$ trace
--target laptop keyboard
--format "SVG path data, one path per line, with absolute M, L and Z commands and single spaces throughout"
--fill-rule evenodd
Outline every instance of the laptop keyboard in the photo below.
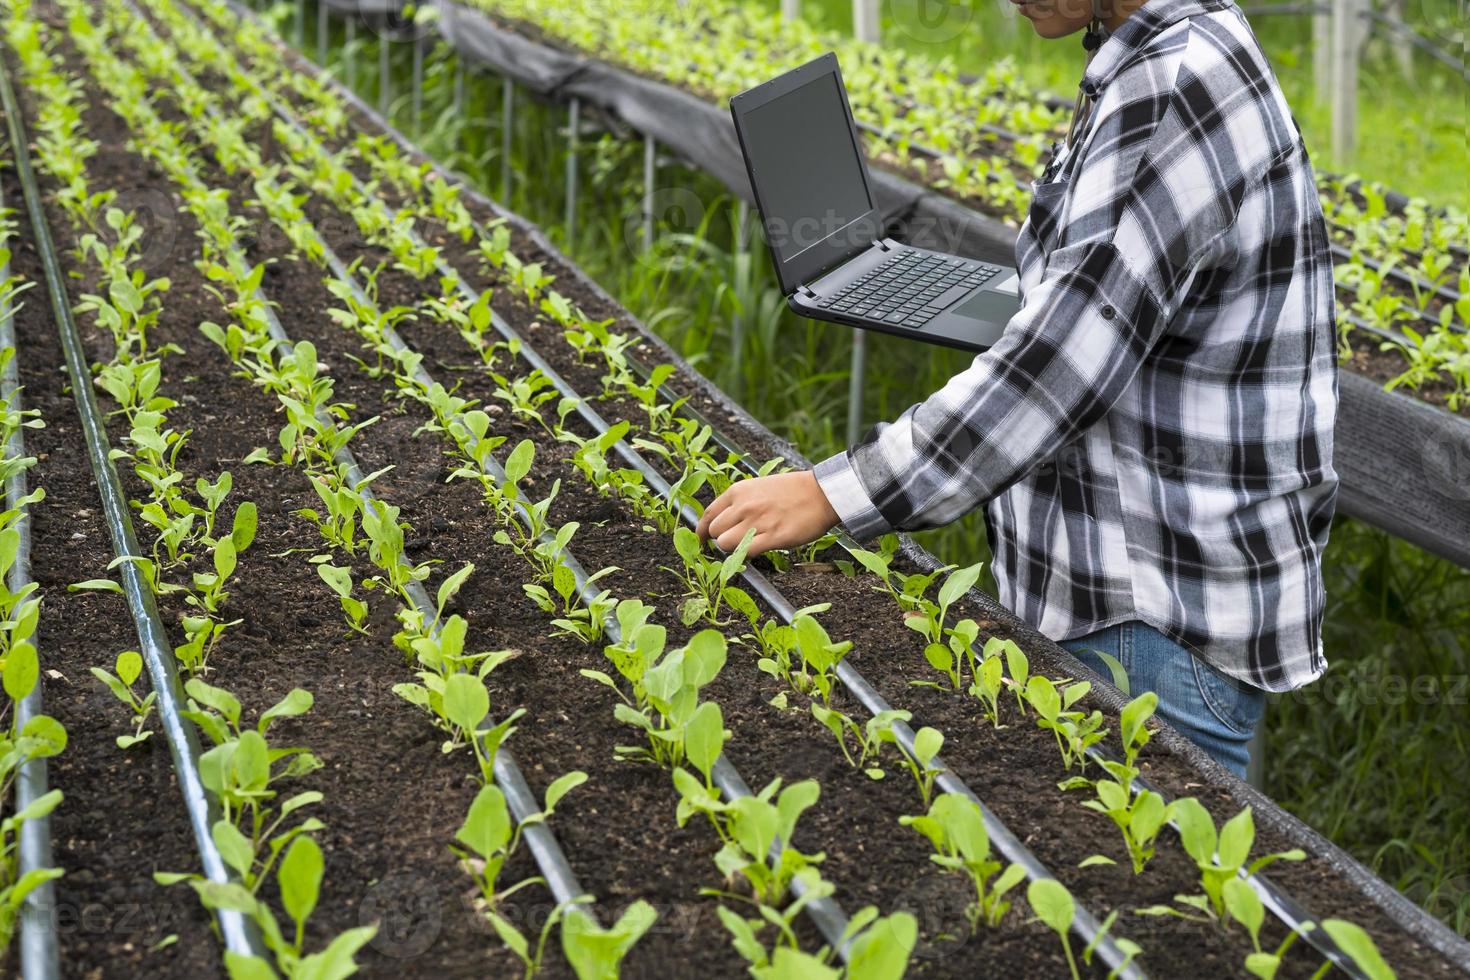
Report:
M 819 297 L 811 302 L 820 308 L 909 327 L 920 327 L 975 288 L 982 285 L 1001 272 L 999 268 L 978 262 L 899 248 L 878 267 L 829 296 Z

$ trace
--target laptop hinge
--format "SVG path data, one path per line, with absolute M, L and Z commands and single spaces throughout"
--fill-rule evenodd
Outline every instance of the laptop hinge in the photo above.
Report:
M 797 292 L 809 298 L 816 298 L 817 294 L 806 285 L 804 284 L 798 287 Z
M 884 252 L 888 252 L 892 250 L 883 239 L 876 239 L 878 240 L 873 240 L 872 245 Z

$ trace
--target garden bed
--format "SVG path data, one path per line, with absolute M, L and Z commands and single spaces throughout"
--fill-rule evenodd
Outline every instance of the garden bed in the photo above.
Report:
M 486 410 L 502 458 L 523 439 L 535 448 L 535 463 L 520 482 L 530 500 L 560 487 L 548 510 L 550 528 L 578 522 L 570 549 L 615 597 L 654 604 L 672 649 L 697 631 L 677 615 L 687 562 L 652 518 L 574 466 L 574 441 L 597 435 L 575 411 L 558 428 L 555 398 L 530 412 L 511 388 L 530 374 L 530 351 L 500 353 L 490 374 L 468 337 L 437 314 L 438 277 L 410 274 L 395 249 L 404 239 L 368 234 L 333 201 L 330 181 L 302 199 L 296 223 L 268 192 L 271 179 L 303 161 L 266 115 L 246 111 L 234 59 L 301 111 L 309 100 L 281 80 L 285 68 L 183 46 L 171 0 L 152 0 L 137 32 L 119 35 L 128 8 L 82 7 L 112 33 L 100 53 L 86 53 L 60 17 L 49 22 L 50 50 L 69 76 L 84 79 L 82 130 L 98 143 L 84 170 L 91 190 L 117 190 L 116 206 L 156 216 L 135 253 L 146 279 L 168 275 L 147 340 L 160 359 L 168 426 L 189 436 L 173 462 L 189 480 L 233 472 L 230 510 L 254 503 L 259 527 L 229 580 L 227 626 L 199 676 L 238 695 L 250 720 L 298 686 L 315 696 L 311 710 L 271 728 L 272 742 L 306 746 L 323 764 L 291 781 L 291 791 L 313 790 L 326 876 L 305 945 L 316 950 L 347 929 L 379 923 L 357 958 L 364 974 L 511 975 L 520 968 L 473 901 L 478 890 L 448 848 L 482 782 L 465 749 L 442 753 L 445 728 L 393 690 L 417 670 L 394 644 L 395 589 L 359 586 L 406 563 L 423 569 L 430 594 L 473 563 L 441 610 L 468 623 L 468 650 L 514 651 L 484 678 L 495 720 L 525 708 L 509 743 L 538 796 L 563 772 L 587 771 L 548 822 L 604 924 L 643 899 L 660 919 L 627 957 L 629 976 L 740 976 L 745 970 L 701 887 L 733 887 L 711 861 L 721 841 L 702 816 L 680 827 L 667 771 L 614 758 L 614 750 L 641 737 L 613 715 L 618 696 L 578 672 L 610 669 L 601 647 L 560 633 L 521 587 L 535 580 L 523 552 L 495 537 L 508 526 L 475 479 L 448 479 L 465 465 L 439 429 L 459 419 L 410 396 L 409 375 L 365 341 L 362 318 L 328 316 L 345 305 L 291 234 L 314 228 L 357 274 L 374 268 L 376 306 L 414 310 L 396 329 L 429 371 Z M 34 478 L 51 492 L 37 512 L 37 578 L 47 596 L 41 631 L 57 654 L 46 700 L 73 735 L 51 778 L 69 794 L 56 816 L 60 907 L 140 905 L 157 913 L 143 926 L 61 934 L 64 973 L 128 976 L 219 973 L 206 915 L 184 885 L 155 886 L 148 873 L 195 868 L 161 738 L 119 750 L 112 737 L 133 730 L 125 709 L 86 674 L 132 643 L 125 608 L 113 596 L 63 586 L 108 575 L 105 539 L 97 524 L 48 310 L 35 295 L 17 326 L 30 397 L 50 423 Z M 913 975 L 966 977 L 997 968 L 1023 975 L 1067 975 L 1062 945 L 1017 894 L 1001 923 L 963 942 L 964 919 L 929 913 L 964 905 L 968 879 L 937 872 L 923 838 L 897 823 L 924 806 L 891 746 L 878 782 L 856 769 L 783 681 L 759 670 L 748 639 L 698 695 L 723 709 L 727 758 L 757 790 L 771 779 L 819 781 L 822 793 L 788 842 L 804 853 L 826 852 L 820 870 L 850 914 L 867 905 L 919 918 Z M 908 683 L 927 675 L 922 644 L 875 581 L 758 564 L 798 603 L 833 601 L 823 623 L 886 697 L 947 734 L 947 761 L 1099 919 L 1198 889 L 1196 870 L 1171 836 L 1143 876 L 1133 878 L 1116 831 L 1054 785 L 1066 775 L 1050 737 L 1009 704 L 1000 731 L 978 718 L 973 701 Z M 311 341 L 342 427 L 375 419 L 349 441 L 377 499 L 401 509 L 403 562 L 386 563 L 379 547 L 344 553 L 299 511 L 323 506 L 313 485 L 324 473 L 293 461 L 277 438 L 291 406 L 241 372 L 246 361 L 204 338 L 197 325 L 234 318 L 197 267 L 201 227 L 168 157 L 128 143 L 127 107 L 99 83 L 96 61 L 111 58 L 141 67 L 131 79 L 182 137 L 200 186 L 226 190 L 245 259 L 269 262 L 260 286 L 293 341 Z M 492 308 L 580 394 L 604 390 L 603 371 L 567 344 L 565 326 L 587 324 L 579 314 L 531 303 L 505 255 L 542 266 L 571 305 L 639 338 L 637 349 L 663 359 L 660 346 L 523 226 L 514 223 L 497 267 L 410 193 L 383 179 L 383 204 L 413 208 L 419 230 L 472 296 L 489 287 Z M 1458 945 L 1365 888 L 1352 863 L 1257 800 L 1258 852 L 1301 845 L 1309 858 L 1271 871 L 1317 915 L 1358 922 L 1403 975 L 1448 976 Z M 1177 918 L 1122 915 L 1112 933 L 1142 943 L 1141 967 L 1157 976 L 1237 972 L 1252 946 L 1243 931 Z M 1148 777 L 1175 795 L 1197 795 L 1218 823 L 1238 811 L 1244 787 L 1197 761 L 1166 731 L 1142 755 Z M 791 453 L 683 367 L 669 381 L 756 459 Z M 1018 638 L 1039 671 L 1075 674 L 1075 662 L 973 594 L 962 605 L 989 632 Z M 238 156 L 188 113 L 180 65 L 194 71 L 225 117 L 242 119 Z M 324 553 L 349 570 L 368 609 L 358 633 L 309 558 Z M 320 137 L 360 179 L 383 177 L 351 140 L 375 127 L 360 113 L 346 129 Z M 533 936 L 554 903 L 531 886 L 501 901 L 498 913 Z M 629 389 L 614 388 L 595 411 L 643 431 L 651 418 Z M 77 318 L 93 362 L 115 360 L 114 336 L 83 312 Z M 98 270 L 77 262 L 63 234 L 74 302 L 101 286 Z M 184 643 L 185 591 L 159 596 L 175 645 Z M 55 174 L 44 179 L 51 228 L 73 227 Z M 1280 975 L 1311 976 L 1321 957 L 1297 942 Z M 136 447 L 126 412 L 109 420 L 112 444 Z M 128 495 L 146 501 L 151 487 L 119 462 Z M 524 848 L 511 857 L 508 881 L 534 873 Z M 1092 696 L 1116 728 L 1117 701 L 1100 688 Z M 272 884 L 260 893 L 282 921 L 289 912 Z M 809 953 L 822 942 L 805 922 L 793 935 Z M 1114 867 L 1076 867 L 1094 852 L 1123 861 Z M 38 282 L 36 257 L 20 250 L 17 268 Z M 545 971 L 571 975 L 553 942 Z M 210 566 L 196 557 L 171 575 L 208 574 Z M 1261 938 L 1274 948 L 1285 932 L 1271 920 Z M 470 214 L 487 225 L 502 217 L 479 203 Z M 264 446 L 276 463 L 249 463 Z

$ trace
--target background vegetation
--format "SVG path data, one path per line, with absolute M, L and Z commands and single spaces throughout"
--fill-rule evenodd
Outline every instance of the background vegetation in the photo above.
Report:
M 440 47 L 427 62 L 422 141 L 430 153 L 471 177 L 485 190 L 543 227 L 585 269 L 752 413 L 815 459 L 843 448 L 852 331 L 796 318 L 786 311 L 766 254 L 739 247 L 740 207 L 721 185 L 672 159 L 660 161 L 655 242 L 646 252 L 641 242 L 642 146 L 636 141 L 584 135 L 578 162 L 581 191 L 573 234 L 565 221 L 566 111 L 517 91 L 509 189 L 503 185 L 501 79 L 468 72 L 463 107 L 452 104 L 456 58 Z M 1331 666 L 1326 677 L 1305 691 L 1274 699 L 1266 719 L 1266 792 L 1466 936 L 1470 929 L 1470 743 L 1464 724 L 1470 692 L 1470 573 L 1354 520 L 1338 518 L 1325 562 L 1330 606 L 1324 637 Z M 1407 193 L 1467 206 L 1466 86 L 1443 66 L 1418 56 L 1407 78 L 1385 44 L 1370 42 L 1363 63 L 1362 144 L 1352 162 L 1329 159 L 1327 113 L 1312 100 L 1310 24 L 1305 18 L 1271 17 L 1255 23 L 1321 169 L 1353 170 Z M 971 28 L 938 47 L 900 29 L 919 0 L 885 3 L 889 43 L 920 46 L 972 67 L 1011 56 L 1032 81 L 1069 93 L 1082 69 L 1076 40 L 1041 42 L 987 1 L 978 3 Z M 963 354 L 872 335 L 862 414 L 867 423 L 892 416 L 935 389 L 967 362 Z M 982 521 L 977 516 L 919 538 L 942 559 L 959 563 L 988 558 Z M 376 98 L 376 40 L 358 39 L 356 79 L 363 96 Z M 849 28 L 850 0 L 805 0 L 810 13 L 836 29 Z M 1449 23 L 1455 0 L 1425 0 L 1411 12 L 1430 21 Z M 394 60 L 394 92 L 407 93 L 410 52 L 401 45 Z M 406 93 L 394 100 L 394 117 L 404 130 L 413 130 Z M 345 55 L 338 21 L 330 63 L 340 69 Z M 288 36 L 292 7 L 275 11 Z

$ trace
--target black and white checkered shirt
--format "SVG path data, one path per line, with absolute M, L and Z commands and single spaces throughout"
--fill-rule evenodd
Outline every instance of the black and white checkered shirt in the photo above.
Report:
M 986 503 L 1000 601 L 1054 640 L 1071 639 L 1132 618 L 1153 625 L 1231 677 L 1270 691 L 1294 689 L 1321 675 L 1322 556 L 1336 502 L 1332 441 L 1337 398 L 1333 284 L 1326 230 L 1307 154 L 1279 87 L 1243 15 L 1230 0 L 1149 0 L 1105 40 L 1083 77 L 1096 105 L 1072 149 L 1060 152 L 1039 182 L 1017 246 L 1023 304 L 997 344 L 932 396 L 816 467 L 817 478 L 849 533 L 862 540 L 890 530 L 941 526 Z

